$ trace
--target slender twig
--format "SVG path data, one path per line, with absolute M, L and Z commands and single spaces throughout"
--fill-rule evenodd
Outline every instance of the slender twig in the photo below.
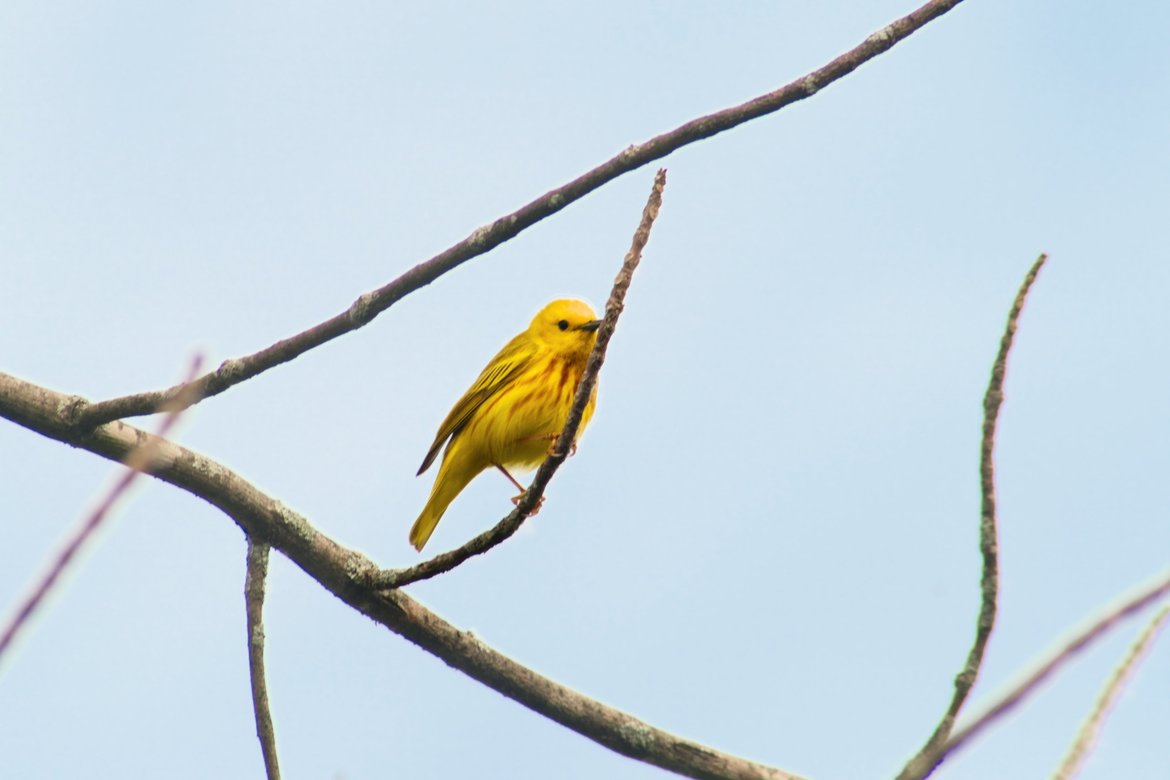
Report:
M 1095 742 L 1109 711 L 1120 695 L 1170 616 L 1170 605 L 1165 605 L 1154 617 L 1143 630 L 1123 661 L 1115 670 L 1098 699 L 1090 716 L 1082 726 L 1066 757 L 1054 775 L 1052 780 L 1072 780 L 1082 767 Z
M 1029 270 L 1013 302 L 995 361 L 983 403 L 984 409 L 981 444 L 980 473 L 981 497 L 980 547 L 983 564 L 981 579 L 981 605 L 977 620 L 975 637 L 964 666 L 954 680 L 954 693 L 942 719 L 926 743 L 899 774 L 898 780 L 914 780 L 928 776 L 937 765 L 929 760 L 952 732 L 955 720 L 977 679 L 996 617 L 998 582 L 998 535 L 997 531 L 994 466 L 993 458 L 998 414 L 1003 401 L 1003 391 L 1007 362 L 1023 307 L 1030 289 L 1047 259 L 1047 254 L 1041 254 Z
M 280 780 L 280 774 L 274 728 L 269 704 L 266 681 L 264 652 L 265 638 L 263 622 L 263 607 L 265 596 L 270 546 L 249 536 L 247 540 L 245 596 L 249 665 L 256 732 L 259 739 L 268 780 Z
M 957 731 L 930 757 L 934 766 L 965 745 L 990 725 L 1024 701 L 1043 683 L 1076 655 L 1126 618 L 1139 612 L 1170 594 L 1170 574 L 1108 612 L 1054 653 L 1022 681 L 1001 697 L 981 715 L 968 725 Z
M 109 487 L 56 554 L 34 586 L 30 594 L 18 607 L 0 634 L 0 659 L 11 645 L 17 635 L 27 623 L 80 550 L 98 529 L 140 474 L 152 470 L 159 448 L 145 443 L 128 451 L 123 460 L 125 468 Z M 183 409 L 191 406 L 191 399 L 184 394 L 180 396 L 172 406 L 165 409 L 168 413 L 158 426 L 157 437 L 163 437 L 171 430 Z M 185 381 L 189 383 L 202 367 L 202 357 L 196 353 L 190 362 Z M 191 388 L 187 393 L 194 392 L 194 386 L 185 384 L 179 386 Z
M 390 589 L 432 577 L 456 567 L 470 557 L 481 554 L 511 537 L 539 503 L 550 480 L 567 456 L 570 442 L 574 441 L 586 405 L 591 395 L 609 343 L 624 305 L 624 300 L 654 222 L 659 212 L 666 178 L 666 169 L 659 169 L 639 224 L 612 288 L 595 344 L 590 354 L 563 430 L 549 454 L 515 508 L 496 525 L 457 548 L 410 567 L 380 571 L 370 586 L 377 589 Z
M 382 287 L 360 296 L 351 306 L 334 317 L 250 355 L 225 361 L 214 371 L 197 378 L 197 398 L 208 398 L 342 335 L 364 326 L 399 300 L 465 262 L 492 249 L 614 179 L 661 158 L 682 147 L 713 136 L 809 97 L 882 53 L 959 4 L 962 0 L 931 0 L 914 11 L 871 34 L 858 45 L 825 65 L 778 89 L 732 107 L 693 120 L 638 145 L 632 145 L 609 160 L 569 182 L 534 199 L 517 210 L 473 231 L 469 236 Z M 82 427 L 93 427 L 115 419 L 157 413 L 167 401 L 183 393 L 182 385 L 163 390 L 139 393 L 90 404 L 76 420 Z
M 0 415 L 26 428 L 116 461 L 145 441 L 153 441 L 171 457 L 153 473 L 155 478 L 187 491 L 221 509 L 251 537 L 265 540 L 342 601 L 476 680 L 544 716 L 622 755 L 693 778 L 740 778 L 756 780 L 798 780 L 796 775 L 716 750 L 669 733 L 545 677 L 487 646 L 468 632 L 458 630 L 399 589 L 378 593 L 367 586 L 379 568 L 369 559 L 321 534 L 304 518 L 215 461 L 119 421 L 88 432 L 78 426 L 68 408 L 85 405 L 84 399 L 68 396 L 0 372 Z

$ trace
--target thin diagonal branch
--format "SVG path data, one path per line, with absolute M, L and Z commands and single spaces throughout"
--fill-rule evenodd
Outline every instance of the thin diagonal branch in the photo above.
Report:
M 17 635 L 27 623 L 80 550 L 95 533 L 139 475 L 150 470 L 156 455 L 156 448 L 143 444 L 128 452 L 123 461 L 125 468 L 66 542 L 43 573 L 27 598 L 16 610 L 0 634 L 0 659 L 11 645 Z M 157 435 L 162 438 L 172 429 L 182 411 L 190 405 L 191 400 L 183 394 L 166 410 L 168 414 L 158 426 Z M 186 376 L 186 383 L 197 375 L 202 365 L 202 357 L 197 354 L 192 358 Z M 186 393 L 193 392 L 194 385 L 185 384 L 179 386 L 189 388 Z
M 465 262 L 492 249 L 614 179 L 664 157 L 682 147 L 700 141 L 776 111 L 811 96 L 850 73 L 959 4 L 962 0 L 931 0 L 914 11 L 871 34 L 864 41 L 825 65 L 777 89 L 732 107 L 693 120 L 638 145 L 632 145 L 609 160 L 569 182 L 542 195 L 517 210 L 473 231 L 469 236 L 382 287 L 359 297 L 351 306 L 334 317 L 250 355 L 225 361 L 214 371 L 197 378 L 195 398 L 209 398 L 342 335 L 364 326 L 399 300 Z M 82 427 L 93 427 L 121 418 L 155 413 L 184 391 L 181 385 L 162 390 L 139 393 L 90 404 L 75 420 Z
M 1108 612 L 1054 653 L 1021 682 L 1001 697 L 973 722 L 956 732 L 937 751 L 931 758 L 936 765 L 966 744 L 990 725 L 1024 701 L 1065 664 L 1095 641 L 1102 637 L 1122 621 L 1170 595 L 1170 575 L 1166 575 L 1152 585 Z
M 249 666 L 255 723 L 268 780 L 280 780 L 280 772 L 274 731 L 267 691 L 264 654 L 265 638 L 263 623 L 263 606 L 265 597 L 270 545 L 249 536 L 247 540 L 245 595 Z
M 30 430 L 116 461 L 145 441 L 156 443 L 160 464 L 152 475 L 216 506 L 235 521 L 251 538 L 263 539 L 345 603 L 476 680 L 544 716 L 620 754 L 693 778 L 761 780 L 800 780 L 796 775 L 719 751 L 669 733 L 545 677 L 487 646 L 468 632 L 456 628 L 398 589 L 375 594 L 366 586 L 378 572 L 377 565 L 361 554 L 343 547 L 314 528 L 308 521 L 219 463 L 119 421 L 89 431 L 77 425 L 69 407 L 84 407 L 85 401 L 0 373 L 0 415 Z
M 1052 780 L 1072 780 L 1079 771 L 1092 748 L 1108 713 L 1170 617 L 1170 605 L 1165 605 L 1154 617 L 1143 630 L 1123 661 L 1115 670 L 1098 699 L 1090 716 L 1082 726 L 1074 742 L 1060 767 L 1054 775 Z
M 998 414 L 1002 404 L 1007 362 L 1021 313 L 1028 294 L 1047 258 L 1047 254 L 1041 254 L 1029 270 L 1013 302 L 985 396 L 980 465 L 981 504 L 980 547 L 983 564 L 981 580 L 981 607 L 977 618 L 976 635 L 963 668 L 954 680 L 954 694 L 942 719 L 927 742 L 898 775 L 898 780 L 915 780 L 928 776 L 937 765 L 930 760 L 950 734 L 957 717 L 977 679 L 996 617 L 998 582 L 998 535 L 996 521 L 995 477 L 993 457 Z
M 494 527 L 478 535 L 460 547 L 410 567 L 381 571 L 369 586 L 378 589 L 394 588 L 432 577 L 449 570 L 471 557 L 485 552 L 513 535 L 539 502 L 551 478 L 566 458 L 570 442 L 574 441 L 586 406 L 591 395 L 609 343 L 624 305 L 624 300 L 655 220 L 659 212 L 666 179 L 666 169 L 659 169 L 647 203 L 606 305 L 603 323 L 599 328 L 596 341 L 588 359 L 564 428 L 549 454 L 515 508 Z

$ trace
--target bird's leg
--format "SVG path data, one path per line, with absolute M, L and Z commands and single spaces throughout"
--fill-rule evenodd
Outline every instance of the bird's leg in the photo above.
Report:
M 520 490 L 522 495 L 526 490 L 502 465 L 496 464 L 496 468 L 519 490 Z M 518 499 L 514 499 L 515 503 Z
M 497 469 L 521 492 L 510 500 L 516 506 L 525 494 L 527 489 L 522 486 L 502 465 L 496 464 Z M 544 501 L 543 495 L 528 516 L 534 516 L 538 514 Z

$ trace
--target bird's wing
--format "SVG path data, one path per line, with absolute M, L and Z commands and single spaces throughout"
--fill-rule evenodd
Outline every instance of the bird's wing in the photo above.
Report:
M 423 461 L 417 474 L 421 474 L 429 468 L 446 442 L 460 432 L 474 415 L 486 402 L 505 388 L 532 363 L 535 353 L 525 335 L 521 334 L 508 343 L 488 364 L 470 388 L 456 403 L 440 426 L 435 438 Z

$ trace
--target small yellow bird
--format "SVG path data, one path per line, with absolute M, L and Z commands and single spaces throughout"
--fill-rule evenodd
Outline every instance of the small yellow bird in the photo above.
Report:
M 507 467 L 533 468 L 543 462 L 563 429 L 600 324 L 593 309 L 581 300 L 554 300 L 537 313 L 526 330 L 512 339 L 489 363 L 443 421 L 417 474 L 426 472 L 446 443 L 442 461 L 427 503 L 409 533 L 410 543 L 421 552 L 450 503 L 480 472 L 494 465 L 523 493 L 525 489 L 507 472 Z M 592 416 L 596 401 L 596 385 L 583 413 L 577 436 L 583 432 Z

